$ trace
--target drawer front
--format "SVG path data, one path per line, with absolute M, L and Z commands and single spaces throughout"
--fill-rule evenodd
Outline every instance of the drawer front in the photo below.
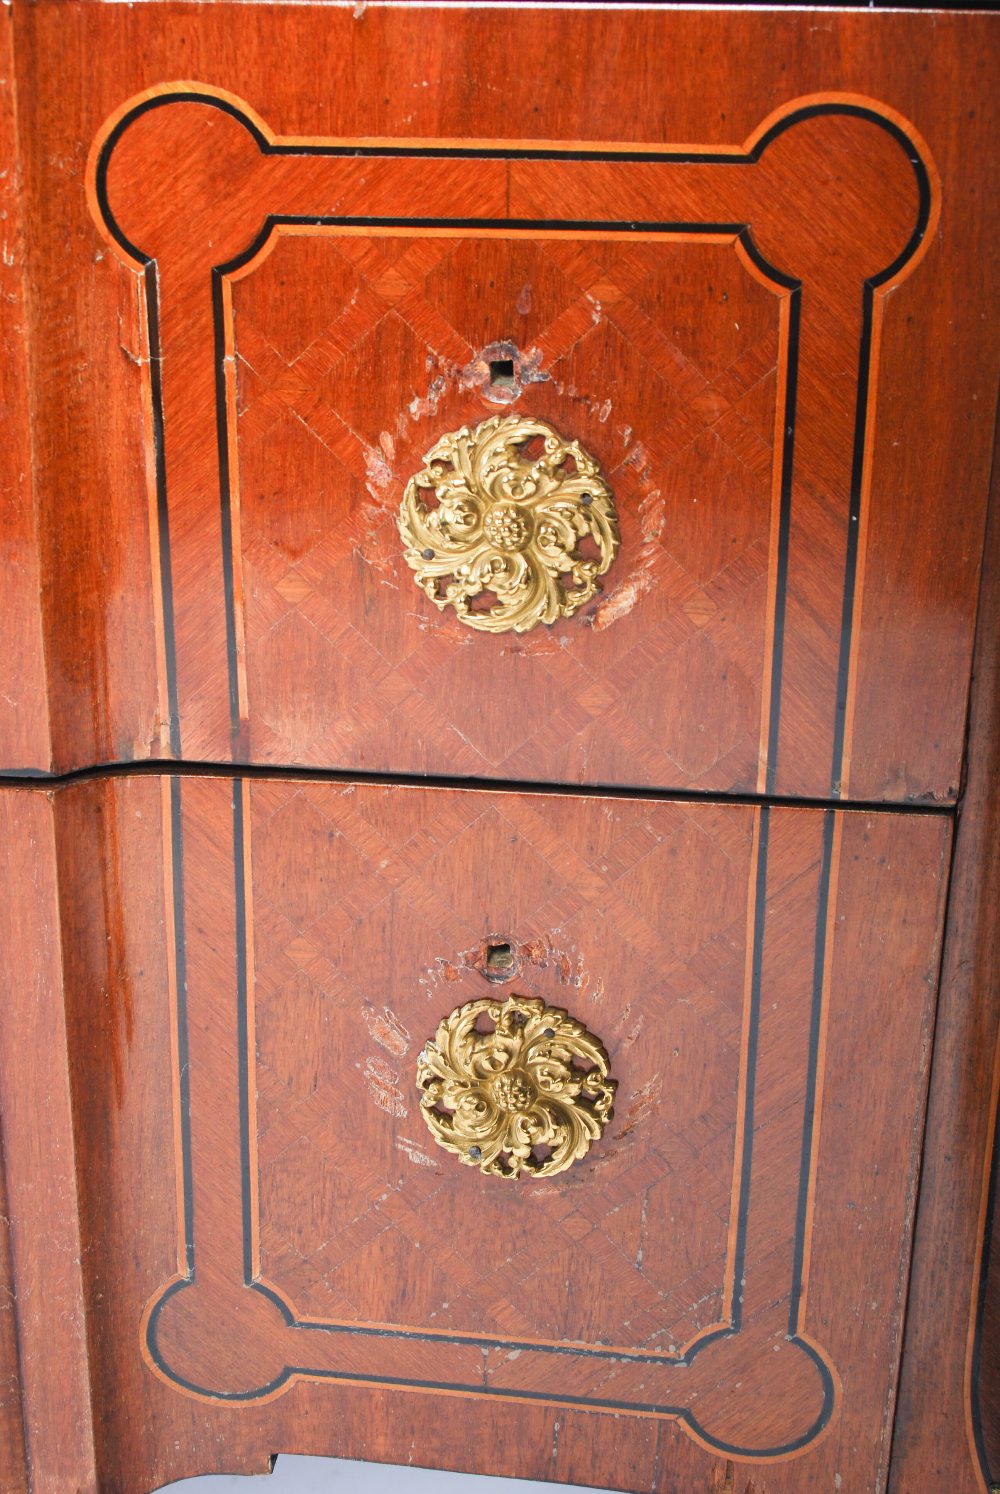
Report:
M 960 772 L 997 364 L 996 333 L 981 316 L 992 243 L 983 216 L 990 123 L 979 85 L 986 17 L 840 17 L 807 37 L 796 17 L 616 14 L 613 57 L 601 15 L 453 10 L 447 19 L 468 76 L 501 76 L 505 110 L 489 127 L 449 65 L 428 74 L 410 29 L 440 38 L 439 21 L 383 11 L 358 26 L 341 10 L 160 9 L 41 5 L 24 8 L 25 217 L 35 324 L 33 426 L 42 575 L 12 567 L 19 623 L 0 706 L 16 712 L 1 760 L 12 769 L 156 756 L 453 776 L 867 799 L 951 801 Z M 596 462 L 616 505 L 618 541 L 606 569 L 579 509 L 570 565 L 601 566 L 582 583 L 561 569 L 567 545 L 474 540 L 478 556 L 549 594 L 550 612 L 521 596 L 509 632 L 482 631 L 491 588 L 457 572 L 398 533 L 406 488 L 442 440 L 496 418 L 541 421 Z M 555 79 L 510 68 L 510 57 L 551 54 L 561 24 L 588 61 L 588 83 L 570 123 Z M 354 83 L 314 96 L 273 60 L 306 55 Z M 960 118 L 938 62 L 945 46 L 958 85 L 981 105 Z M 665 56 L 689 56 L 690 88 L 662 89 Z M 359 81 L 376 76 L 411 103 L 399 118 Z M 202 84 L 187 84 L 190 35 L 198 35 Z M 109 61 L 75 87 L 82 55 Z M 27 712 L 51 747 L 32 749 Z
M 657 1456 L 680 1487 L 701 1488 L 728 1457 L 765 1463 L 768 1488 L 874 1487 L 885 1469 L 881 1425 L 896 1373 L 949 835 L 947 818 L 502 793 L 192 778 L 71 787 L 56 797 L 55 824 L 74 935 L 64 946 L 69 1054 L 85 1160 L 80 1171 L 83 1270 L 108 1487 L 244 1464 L 282 1448 L 404 1460 L 413 1435 L 422 1463 L 579 1480 L 582 1438 L 597 1483 L 649 1489 Z M 438 1145 L 422 1108 L 417 1066 L 432 1040 L 462 1078 L 462 1042 L 447 1048 L 438 1026 L 464 1004 L 514 1000 L 562 1029 L 564 1012 L 594 1037 L 615 1083 L 612 1115 L 584 1154 L 557 1175 L 509 1178 L 481 1171 L 490 1138 L 458 1129 L 458 1154 Z M 492 1123 L 507 1122 L 520 1103 L 491 1090 Z M 564 1455 L 552 1452 L 559 1426 L 574 1428 Z M 503 1424 L 519 1428 L 516 1442 L 489 1439 Z

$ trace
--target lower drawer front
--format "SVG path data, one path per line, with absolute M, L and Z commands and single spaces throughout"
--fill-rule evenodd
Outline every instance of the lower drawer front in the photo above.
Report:
M 886 1453 L 881 1434 L 895 1383 L 950 827 L 944 817 L 319 782 L 144 778 L 72 787 L 55 798 L 55 835 L 80 934 L 65 951 L 77 1131 L 85 1140 L 83 1256 L 110 1489 L 237 1465 L 283 1449 L 399 1460 L 640 1489 L 701 1489 L 728 1460 L 764 1460 L 768 1492 L 875 1487 Z M 455 1153 L 437 1144 L 417 1087 L 417 1062 L 452 1011 L 477 1000 L 502 1029 L 517 997 L 523 1013 L 507 1035 L 538 1059 L 563 1011 L 589 1031 L 616 1081 L 612 1116 L 584 1154 L 555 1176 L 495 1176 L 544 1163 L 548 1149 L 512 1161 L 513 1118 L 533 1096 L 494 1084 Z M 469 1040 L 437 1055 L 462 1078 Z M 499 1127 L 507 1137 L 492 1175 L 483 1170 Z M 442 1105 L 430 1118 L 439 1132 L 458 1120 Z M 545 1005 L 545 1034 L 531 1026 L 532 1001 Z

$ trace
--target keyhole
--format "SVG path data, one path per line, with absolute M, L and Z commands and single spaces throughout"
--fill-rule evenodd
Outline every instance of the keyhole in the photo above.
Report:
M 508 971 L 513 966 L 513 954 L 509 944 L 503 943 L 499 944 L 492 944 L 487 946 L 487 967 L 491 972 L 500 973 Z
M 486 979 L 492 982 L 502 982 L 511 978 L 516 972 L 518 964 L 512 944 L 499 938 L 491 938 L 484 943 L 481 970 Z
M 514 363 L 512 359 L 499 359 L 489 361 L 490 383 L 494 386 L 502 388 L 513 388 L 515 384 L 515 376 Z

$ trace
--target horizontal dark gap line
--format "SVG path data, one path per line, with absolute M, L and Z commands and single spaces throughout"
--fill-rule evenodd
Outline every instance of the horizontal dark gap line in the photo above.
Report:
M 376 144 L 268 144 L 263 151 L 268 155 L 375 158 L 480 159 L 484 160 L 596 162 L 638 164 L 667 164 L 752 165 L 757 163 L 751 151 L 677 151 L 608 146 L 595 148 L 506 146 L 500 143 L 481 146 L 395 144 L 387 140 Z
M 621 233 L 644 232 L 663 234 L 705 234 L 737 236 L 749 226 L 743 221 L 668 220 L 624 219 L 620 220 L 544 219 L 536 217 L 502 218 L 471 217 L 359 216 L 328 214 L 307 214 L 299 215 L 275 213 L 268 215 L 268 222 L 280 226 L 367 228 L 393 227 L 407 229 L 500 230 L 533 230 L 567 232 Z
M 450 790 L 650 801 L 729 803 L 752 807 L 783 807 L 868 813 L 955 815 L 958 803 L 929 801 L 835 800 L 821 797 L 731 792 L 605 784 L 567 784 L 553 782 L 292 766 L 158 759 L 90 766 L 58 774 L 34 769 L 0 772 L 0 788 L 58 789 L 79 783 L 126 777 L 218 777 L 254 780 L 291 780 L 348 785 L 417 787 Z

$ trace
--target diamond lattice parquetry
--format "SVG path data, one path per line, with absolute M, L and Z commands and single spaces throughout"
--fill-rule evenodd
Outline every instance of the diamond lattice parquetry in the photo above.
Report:
M 750 810 L 566 798 L 541 804 L 530 796 L 271 783 L 253 786 L 253 829 L 257 1090 L 262 1270 L 306 1313 L 326 1320 L 412 1322 L 443 1328 L 669 1346 L 716 1320 L 720 1308 L 728 1233 L 744 980 Z M 460 957 L 483 939 L 484 919 L 506 930 L 523 956 L 513 990 L 584 1018 L 615 1059 L 615 1119 L 587 1156 L 558 1177 L 513 1186 L 463 1166 L 434 1146 L 421 1118 L 415 1066 L 423 1044 L 454 1006 L 491 994 L 481 975 Z M 541 1210 L 554 1246 L 540 1257 L 533 1247 Z M 485 886 L 467 872 L 485 856 L 493 870 Z M 679 863 L 692 868 L 689 894 L 671 873 Z M 713 886 L 712 919 L 695 889 Z M 441 1225 L 461 1217 L 460 1233 Z M 624 1319 L 610 1304 L 629 1304 Z
M 234 286 L 239 396 L 238 444 L 252 752 L 258 760 L 515 778 L 747 790 L 756 787 L 764 663 L 779 300 L 746 272 L 729 246 L 340 237 L 284 240 L 260 268 Z M 418 595 L 401 552 L 396 520 L 405 485 L 439 435 L 504 413 L 530 414 L 578 441 L 599 463 L 618 509 L 622 546 L 600 594 L 571 618 L 521 637 L 477 635 Z M 516 388 L 491 395 L 482 348 L 503 338 L 518 353 Z M 451 286 L 471 280 L 494 286 L 489 307 L 452 307 Z M 287 457 L 278 472 L 269 458 L 278 435 Z M 540 698 L 545 711 L 520 710 L 517 703 Z M 710 722 L 699 703 L 714 701 Z

